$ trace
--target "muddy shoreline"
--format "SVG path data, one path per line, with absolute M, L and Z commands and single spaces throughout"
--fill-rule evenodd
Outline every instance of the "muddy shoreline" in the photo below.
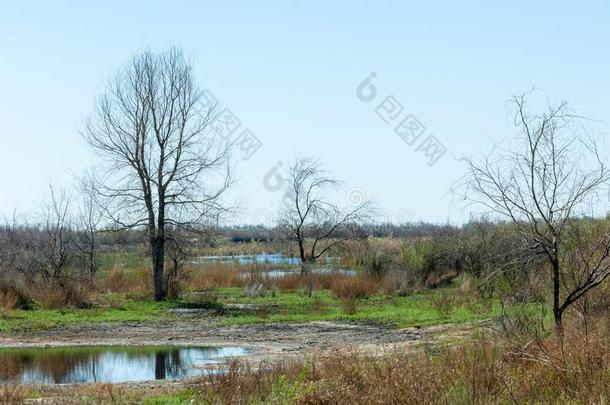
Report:
M 247 355 L 238 357 L 255 368 L 261 365 L 287 360 L 303 361 L 310 355 L 322 356 L 339 351 L 357 352 L 376 356 L 413 352 L 427 348 L 453 344 L 488 326 L 490 322 L 474 322 L 459 324 L 448 324 L 418 328 L 396 329 L 375 325 L 347 322 L 333 322 L 321 321 L 302 323 L 284 323 L 229 326 L 220 326 L 205 318 L 194 318 L 146 323 L 101 323 L 76 325 L 43 330 L 4 334 L 0 334 L 0 348 L 10 348 L 115 345 L 145 346 L 149 345 L 202 346 L 241 346 L 250 349 Z M 163 395 L 198 384 L 198 378 L 186 378 L 177 380 L 168 379 L 98 385 L 94 383 L 76 384 L 31 384 L 27 386 L 43 396 L 39 399 L 26 400 L 27 403 L 63 404 L 76 397 L 86 401 L 104 392 L 108 395 L 119 393 L 140 396 L 144 393 L 151 395 Z
M 241 346 L 251 349 L 251 353 L 241 358 L 248 360 L 267 360 L 285 356 L 306 355 L 345 348 L 367 352 L 377 352 L 393 349 L 414 347 L 422 342 L 437 343 L 454 340 L 484 326 L 484 323 L 476 322 L 456 325 L 450 324 L 418 328 L 396 329 L 375 325 L 347 322 L 337 322 L 319 321 L 304 323 L 284 323 L 229 326 L 219 326 L 206 318 L 191 318 L 145 323 L 100 323 L 75 325 L 50 329 L 0 334 L 0 348 L 52 347 L 71 346 L 134 346 L 157 345 L 188 346 Z

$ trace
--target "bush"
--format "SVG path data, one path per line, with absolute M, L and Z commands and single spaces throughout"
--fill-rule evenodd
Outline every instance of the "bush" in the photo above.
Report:
M 337 298 L 344 300 L 354 300 L 368 297 L 376 293 L 379 288 L 379 282 L 374 278 L 366 276 L 338 276 L 333 278 L 330 287 L 330 289 Z
M 11 282 L 7 281 L 0 281 L 0 310 L 4 313 L 12 309 L 25 309 L 23 310 L 31 309 L 33 302 L 27 289 L 19 283 L 14 281 Z
M 90 297 L 92 293 L 92 286 L 85 281 L 73 280 L 63 280 L 59 281 L 53 279 L 37 283 L 32 293 L 35 301 L 47 309 L 59 309 L 67 307 L 78 308 L 87 308 L 91 306 Z

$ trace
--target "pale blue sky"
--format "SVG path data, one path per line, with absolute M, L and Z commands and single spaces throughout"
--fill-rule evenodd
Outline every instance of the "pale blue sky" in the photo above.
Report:
M 469 213 L 450 203 L 449 187 L 463 172 L 463 167 L 453 157 L 485 150 L 492 140 L 506 139 L 514 132 L 505 111 L 507 98 L 535 86 L 545 90 L 551 100 L 567 99 L 577 112 L 602 121 L 601 130 L 606 131 L 610 108 L 610 3 L 599 1 L 585 2 L 467 2 L 340 1 L 256 2 L 119 1 L 87 2 L 1 1 L 0 6 L 0 162 L 0 212 L 32 210 L 45 191 L 48 181 L 60 181 L 94 161 L 78 132 L 110 74 L 137 50 L 178 45 L 193 57 L 197 76 L 264 144 L 248 161 L 238 163 L 240 179 L 233 194 L 242 201 L 245 222 L 254 222 L 275 208 L 280 196 L 263 188 L 262 178 L 275 164 L 300 154 L 321 157 L 333 173 L 376 201 L 388 218 L 420 219 L 439 222 L 463 220 Z M 391 94 L 405 106 L 405 114 L 412 113 L 447 147 L 447 153 L 431 168 L 424 155 L 402 141 L 374 112 L 374 105 L 361 102 L 356 96 L 356 86 L 373 71 L 380 98 Z

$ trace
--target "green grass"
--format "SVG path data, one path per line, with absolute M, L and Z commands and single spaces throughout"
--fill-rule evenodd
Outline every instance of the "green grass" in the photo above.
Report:
M 36 330 L 83 323 L 116 322 L 152 322 L 167 319 L 171 316 L 167 309 L 174 307 L 178 304 L 169 302 L 141 301 L 123 300 L 119 303 L 115 303 L 116 306 L 87 309 L 53 309 L 11 310 L 6 317 L 0 318 L 0 332 Z
M 500 307 L 497 302 L 490 300 L 473 300 L 466 296 L 456 293 L 456 289 L 448 288 L 403 297 L 382 295 L 376 295 L 355 301 L 355 314 L 346 313 L 340 300 L 334 297 L 329 290 L 314 291 L 313 297 L 297 292 L 277 292 L 274 296 L 270 294 L 264 297 L 242 297 L 240 288 L 224 288 L 217 291 L 220 301 L 225 304 L 232 303 L 268 305 L 277 307 L 264 314 L 246 313 L 237 313 L 220 321 L 222 324 L 233 325 L 257 323 L 296 322 L 303 322 L 315 320 L 348 321 L 371 322 L 396 327 L 406 327 L 450 323 L 459 323 L 467 321 L 492 318 L 500 315 Z M 447 301 L 443 301 L 444 294 L 449 295 Z
M 300 291 L 267 293 L 266 297 L 243 297 L 241 287 L 216 289 L 219 307 L 226 304 L 255 304 L 269 309 L 260 311 L 247 311 L 232 310 L 223 316 L 210 315 L 218 325 L 240 325 L 262 323 L 321 321 L 352 321 L 382 324 L 392 327 L 403 327 L 422 326 L 447 323 L 459 323 L 467 321 L 493 318 L 500 314 L 500 308 L 497 301 L 474 298 L 460 292 L 455 288 L 446 288 L 423 292 L 404 297 L 383 295 L 377 295 L 357 300 L 347 305 L 327 290 L 316 290 L 311 297 Z M 133 300 L 117 294 L 105 294 L 99 307 L 88 309 L 53 309 L 13 310 L 0 320 L 0 332 L 36 330 L 76 324 L 107 322 L 154 322 L 178 317 L 167 310 L 190 303 L 188 297 L 182 302 L 157 302 L 150 300 Z
M 196 397 L 195 393 L 189 390 L 178 392 L 179 393 L 164 395 L 156 396 L 152 396 L 144 398 L 142 403 L 145 405 L 184 405 L 196 403 Z

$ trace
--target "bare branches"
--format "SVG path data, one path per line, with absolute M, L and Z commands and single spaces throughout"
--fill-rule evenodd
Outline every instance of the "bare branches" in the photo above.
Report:
M 284 198 L 285 203 L 281 216 L 281 227 L 290 239 L 297 241 L 303 270 L 307 271 L 307 265 L 314 262 L 321 257 L 336 250 L 348 240 L 362 239 L 366 237 L 359 226 L 370 214 L 372 209 L 369 201 L 357 207 L 345 209 L 331 202 L 327 194 L 341 187 L 342 183 L 328 174 L 322 167 L 319 161 L 307 158 L 297 159 L 291 167 Z M 310 245 L 306 246 L 307 241 Z
M 50 191 L 48 200 L 43 207 L 43 216 L 42 220 L 43 224 L 44 239 L 41 245 L 41 249 L 46 266 L 43 270 L 46 277 L 50 277 L 59 278 L 64 270 L 68 265 L 71 258 L 74 247 L 74 231 L 71 217 L 69 213 L 70 207 L 70 196 L 63 190 L 56 190 L 53 186 L 49 186 Z
M 210 126 L 216 115 L 214 105 L 206 105 L 202 92 L 195 82 L 191 65 L 180 50 L 174 48 L 158 54 L 144 52 L 135 56 L 108 84 L 106 92 L 98 101 L 95 109 L 87 123 L 83 136 L 105 162 L 105 167 L 93 184 L 97 201 L 104 209 L 104 215 L 120 229 L 147 228 L 155 265 L 156 294 L 159 299 L 164 299 L 162 280 L 166 226 L 193 232 L 204 230 L 225 208 L 220 199 L 231 184 L 228 146 L 215 137 Z
M 584 281 L 574 283 L 571 290 L 565 292 L 562 303 L 559 290 L 566 286 L 564 273 L 562 269 L 562 251 L 569 231 L 571 237 L 576 235 L 574 225 L 575 219 L 583 216 L 600 199 L 600 194 L 610 182 L 610 173 L 599 152 L 596 141 L 577 125 L 579 118 L 570 112 L 567 103 L 562 102 L 554 106 L 549 104 L 547 109 L 540 114 L 534 115 L 529 112 L 527 102 L 529 93 L 511 99 L 514 110 L 514 122 L 519 131 L 514 147 L 506 149 L 497 148 L 480 161 L 465 157 L 461 159 L 467 166 L 467 177 L 461 188 L 464 197 L 521 226 L 524 235 L 538 253 L 544 254 L 550 263 L 553 275 L 554 307 L 556 323 L 560 329 L 562 312 L 576 300 L 607 277 L 606 271 L 585 261 L 579 263 L 579 272 L 587 274 Z M 603 253 L 606 245 L 603 241 L 599 247 Z

